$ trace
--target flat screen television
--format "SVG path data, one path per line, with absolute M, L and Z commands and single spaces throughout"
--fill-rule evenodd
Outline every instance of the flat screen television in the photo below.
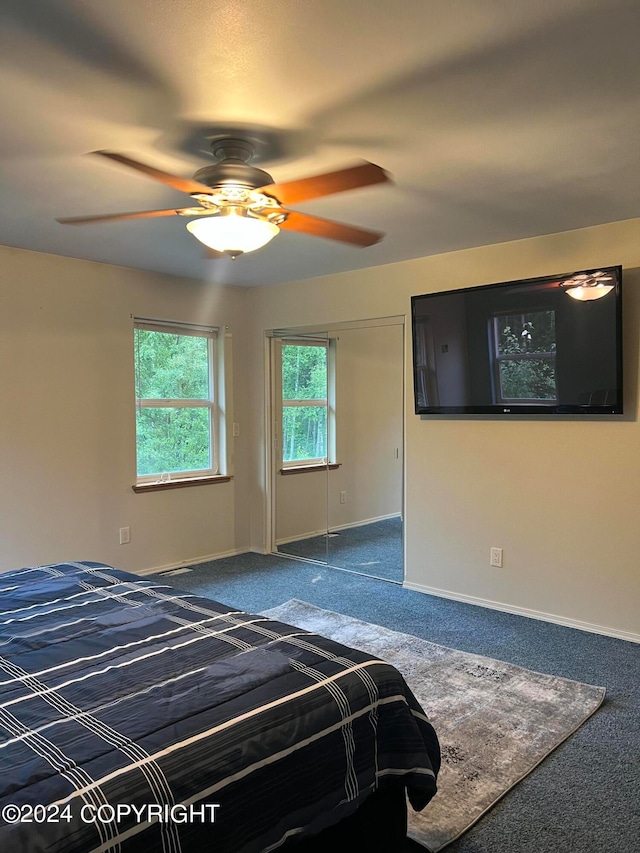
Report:
M 415 413 L 422 415 L 454 414 L 459 415 L 610 415 L 623 413 L 622 358 L 622 266 L 613 266 L 562 274 L 412 296 L 412 330 Z

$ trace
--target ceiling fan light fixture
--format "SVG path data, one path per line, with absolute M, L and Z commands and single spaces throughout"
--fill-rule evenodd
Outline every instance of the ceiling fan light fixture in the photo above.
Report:
M 278 226 L 268 220 L 247 215 L 244 211 L 235 209 L 222 210 L 220 214 L 208 216 L 187 222 L 186 229 L 201 242 L 215 251 L 227 254 L 234 258 L 241 254 L 254 251 L 264 246 L 280 232 Z

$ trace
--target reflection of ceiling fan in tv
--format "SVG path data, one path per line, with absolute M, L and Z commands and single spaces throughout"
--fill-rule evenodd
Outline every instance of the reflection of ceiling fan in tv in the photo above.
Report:
M 197 202 L 197 206 L 183 208 L 65 218 L 57 219 L 59 223 L 78 225 L 128 219 L 152 218 L 176 215 L 195 218 L 187 223 L 187 229 L 215 254 L 225 253 L 233 258 L 264 246 L 282 229 L 365 247 L 378 242 L 384 234 L 313 216 L 290 209 L 288 205 L 390 180 L 381 167 L 365 161 L 349 168 L 279 184 L 274 183 L 269 173 L 248 164 L 254 153 L 253 143 L 244 140 L 225 136 L 212 142 L 211 149 L 219 163 L 199 169 L 192 179 L 183 179 L 114 152 L 97 151 L 93 153 L 121 163 L 165 184 L 188 194 Z
M 579 301 L 590 301 L 602 298 L 612 291 L 614 287 L 612 274 L 604 271 L 595 271 L 588 273 L 579 273 L 561 282 L 561 287 L 563 287 L 568 295 Z

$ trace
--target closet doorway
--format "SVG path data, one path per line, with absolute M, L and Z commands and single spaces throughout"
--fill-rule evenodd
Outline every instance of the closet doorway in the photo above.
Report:
M 404 414 L 404 317 L 389 317 L 315 327 L 279 329 L 269 333 L 271 382 L 270 419 L 270 531 L 272 552 L 402 584 L 404 573 L 403 518 Z

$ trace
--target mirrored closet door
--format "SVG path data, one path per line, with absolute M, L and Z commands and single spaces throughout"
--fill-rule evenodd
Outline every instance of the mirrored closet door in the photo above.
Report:
M 333 349 L 326 331 L 307 334 L 293 330 L 285 330 L 274 335 L 272 342 L 272 373 L 273 377 L 272 424 L 274 476 L 273 480 L 275 540 L 276 551 L 300 558 L 326 563 L 328 534 L 327 476 L 331 458 L 335 458 L 334 389 L 329 377 L 334 375 Z
M 323 329 L 287 329 L 274 331 L 271 340 L 272 402 L 272 519 L 275 552 L 401 583 L 403 578 L 403 529 L 404 317 L 362 321 Z

